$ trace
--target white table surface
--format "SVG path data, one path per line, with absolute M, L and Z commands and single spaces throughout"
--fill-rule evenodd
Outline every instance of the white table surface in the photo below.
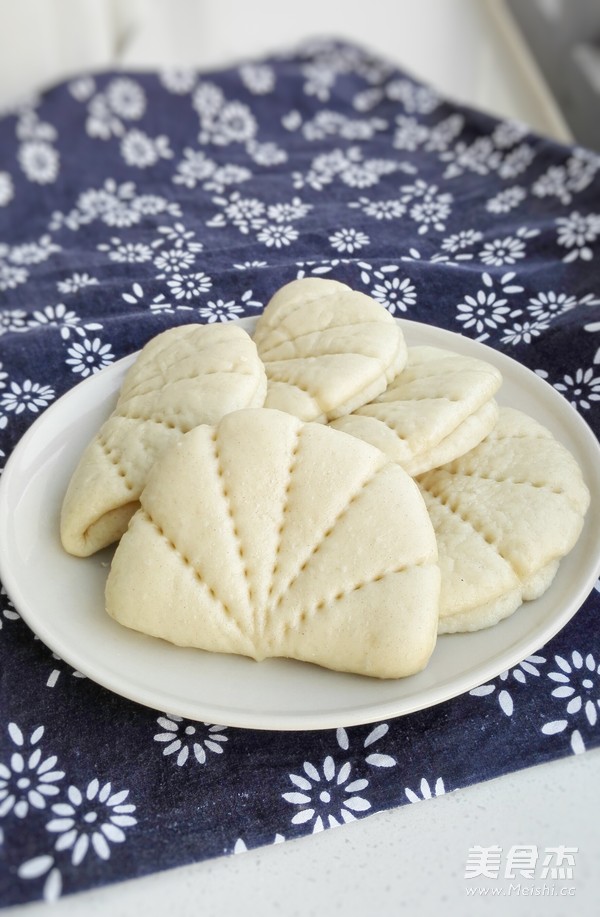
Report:
M 600 749 L 526 770 L 433 799 L 376 815 L 312 837 L 189 866 L 62 899 L 54 905 L 34 904 L 3 911 L 23 917 L 52 914 L 60 917 L 126 917 L 143 913 L 144 917 L 256 913 L 263 917 L 341 913 L 348 917 L 370 914 L 394 915 L 419 913 L 420 917 L 495 913 L 552 917 L 574 914 L 584 917 L 600 914 L 598 791 L 600 783 Z M 306 0 L 297 8 L 271 0 L 242 4 L 227 0 L 206 0 L 201 6 L 206 28 L 194 46 L 182 30 L 180 43 L 162 44 L 155 21 L 133 35 L 119 58 L 124 67 L 148 67 L 177 60 L 208 67 L 291 45 L 303 38 L 324 33 L 360 41 L 441 87 L 450 95 L 500 115 L 523 119 L 542 132 L 567 141 L 570 135 L 497 0 L 369 0 L 369 16 L 350 0 Z M 562 845 L 578 848 L 570 897 L 526 897 L 508 893 L 509 880 L 486 881 L 502 890 L 499 897 L 467 897 L 464 874 L 469 848 L 497 844 L 505 851 L 517 844 L 537 845 L 539 849 Z M 389 776 L 402 784 L 402 773 Z M 177 0 L 189 7 L 193 0 Z

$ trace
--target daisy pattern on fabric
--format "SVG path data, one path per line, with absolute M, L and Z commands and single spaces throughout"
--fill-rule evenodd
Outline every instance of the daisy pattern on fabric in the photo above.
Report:
M 255 137 L 258 128 L 256 120 L 250 108 L 242 102 L 234 101 L 225 103 L 213 121 L 205 121 L 201 124 L 203 128 L 199 135 L 200 142 L 210 142 L 222 146 L 232 143 L 247 143 Z
M 305 64 L 302 70 L 305 81 L 303 88 L 304 93 L 308 96 L 315 96 L 319 101 L 324 102 L 329 101 L 330 91 L 336 79 L 336 73 L 328 67 L 319 62 Z
M 451 150 L 441 152 L 440 159 L 449 163 L 442 176 L 447 179 L 452 179 L 462 175 L 467 170 L 479 175 L 485 175 L 498 169 L 502 161 L 502 156 L 494 147 L 492 139 L 487 136 L 480 136 L 470 144 L 460 140 Z
M 35 242 L 26 242 L 10 247 L 0 243 L 0 258 L 5 258 L 14 264 L 23 265 L 32 265 L 41 263 L 45 261 L 53 254 L 61 250 L 61 246 L 53 242 L 50 235 L 44 234 Z
M 48 822 L 46 829 L 57 836 L 55 847 L 56 851 L 71 850 L 71 863 L 77 867 L 83 860 L 91 848 L 100 859 L 109 860 L 111 853 L 109 843 L 122 843 L 127 838 L 123 829 L 135 825 L 137 821 L 132 814 L 136 809 L 135 805 L 125 802 L 129 794 L 129 790 L 113 792 L 110 781 L 102 786 L 95 777 L 87 786 L 84 792 L 74 786 L 69 786 L 67 793 L 68 802 L 61 802 L 51 805 L 52 812 L 55 817 Z
M 207 82 L 201 82 L 193 94 L 192 103 L 200 118 L 201 130 L 198 138 L 201 143 L 214 143 L 218 145 L 226 145 L 233 142 L 244 142 L 250 140 L 255 135 L 257 128 L 256 120 L 248 107 L 239 101 L 227 102 L 222 90 L 214 84 Z
M 508 236 L 502 239 L 496 239 L 489 243 L 485 243 L 483 248 L 479 255 L 481 261 L 487 265 L 496 266 L 502 266 L 508 264 L 512 265 L 518 260 L 525 257 L 525 245 L 522 239 Z
M 124 132 L 124 126 L 121 120 L 115 116 L 104 94 L 98 92 L 90 101 L 88 107 L 88 116 L 86 122 L 86 131 L 89 137 L 107 140 L 114 136 L 121 136 Z
M 212 286 L 212 279 L 202 271 L 196 273 L 183 275 L 179 273 L 174 273 L 172 279 L 167 281 L 170 294 L 177 300 L 184 299 L 188 301 L 197 297 L 202 293 L 208 292 Z
M 485 207 L 488 212 L 498 214 L 506 213 L 517 207 L 527 197 L 527 193 L 525 189 L 519 186 L 514 186 L 499 192 L 487 201 Z
M 0 290 L 13 289 L 27 280 L 28 276 L 28 272 L 23 268 L 16 267 L 7 264 L 0 260 Z
M 301 188 L 307 185 L 317 191 L 321 191 L 338 177 L 342 182 L 350 187 L 361 188 L 369 188 L 379 183 L 382 177 L 397 170 L 399 165 L 393 160 L 376 159 L 374 158 L 364 159 L 361 148 L 356 145 L 345 150 L 335 149 L 326 153 L 321 153 L 312 160 L 311 167 L 307 173 L 295 172 L 292 175 L 294 187 Z
M 206 306 L 199 309 L 198 312 L 201 317 L 207 319 L 208 324 L 217 321 L 228 321 L 237 318 L 240 313 L 243 313 L 244 308 L 250 307 L 259 309 L 263 309 L 263 304 L 258 300 L 253 299 L 253 291 L 250 289 L 244 292 L 240 298 L 242 305 L 238 305 L 234 300 L 227 302 L 220 300 L 216 302 L 208 302 Z
M 598 708 L 600 708 L 600 666 L 590 652 L 585 657 L 575 649 L 567 659 L 557 654 L 554 659 L 558 671 L 549 672 L 547 677 L 558 685 L 551 692 L 552 697 L 567 702 L 565 712 L 567 717 L 580 718 L 586 727 L 595 727 L 598 722 Z M 551 736 L 563 732 L 572 725 L 567 718 L 550 721 L 543 725 L 541 730 L 543 734 Z M 580 729 L 575 728 L 571 734 L 570 741 L 572 751 L 576 754 L 585 751 L 585 744 Z
M 368 140 L 375 136 L 377 132 L 385 130 L 388 125 L 386 120 L 378 118 L 350 118 L 336 111 L 324 109 L 316 113 L 313 118 L 304 122 L 296 121 L 294 126 L 294 120 L 287 117 L 285 126 L 292 130 L 302 125 L 302 134 L 308 141 L 316 141 L 324 139 L 329 136 L 340 136 L 347 140 L 355 141 Z M 287 126 L 291 124 L 291 128 Z
M 510 148 L 516 144 L 527 134 L 528 130 L 527 126 L 523 122 L 513 119 L 502 121 L 497 124 L 492 134 L 492 139 L 496 147 L 503 149 Z
M 225 102 L 225 97 L 220 87 L 208 81 L 201 81 L 194 91 L 192 98 L 192 105 L 200 117 L 209 120 L 215 117 Z
M 378 183 L 382 177 L 395 171 L 398 167 L 394 160 L 371 159 L 360 161 L 358 148 L 349 151 L 349 157 L 353 154 L 352 158 L 339 171 L 339 177 L 348 187 L 361 188 L 369 188 Z
M 3 310 L 0 313 L 0 336 L 9 332 L 19 332 L 27 330 L 26 314 L 22 309 L 10 310 Z
M 427 233 L 430 228 L 440 231 L 444 231 L 446 227 L 445 222 L 451 212 L 453 200 L 453 195 L 448 192 L 440 192 L 436 185 L 429 185 L 420 178 L 412 185 L 406 185 L 401 188 L 402 202 L 409 205 L 409 215 L 416 222 L 420 224 L 417 231 L 420 234 Z
M 200 317 L 206 319 L 208 324 L 218 322 L 226 322 L 236 318 L 239 314 L 243 314 L 243 310 L 241 306 L 236 305 L 233 300 L 228 302 L 219 299 L 215 302 L 209 301 L 206 306 L 199 309 L 198 313 Z
M 494 288 L 494 280 L 490 274 L 486 272 L 482 275 L 482 283 L 484 288 L 479 290 L 475 295 L 465 295 L 463 301 L 457 305 L 457 321 L 462 323 L 465 329 L 473 329 L 479 336 L 476 340 L 486 340 L 489 336 L 489 330 L 495 330 L 506 323 L 508 317 L 516 317 L 521 314 L 521 310 L 511 310 L 505 295 L 498 296 L 498 292 Z M 515 276 L 514 272 L 508 272 L 498 279 L 501 294 L 511 294 L 524 291 L 522 286 L 511 283 Z
M 177 222 L 172 225 L 159 226 L 158 231 L 161 235 L 160 243 L 168 242 L 176 248 L 182 248 L 193 253 L 197 253 L 203 250 L 203 243 L 195 239 L 196 231 L 188 229 L 182 222 Z
M 140 84 L 128 77 L 119 77 L 112 80 L 106 88 L 106 97 L 111 108 L 119 117 L 129 120 L 139 120 L 144 113 L 146 106 L 146 100 L 144 91 Z
M 408 113 L 428 114 L 434 111 L 441 103 L 441 98 L 434 90 L 427 86 L 417 84 L 405 78 L 396 78 L 386 84 L 385 89 L 386 96 L 391 100 L 401 102 Z
M 576 307 L 579 304 L 577 298 L 566 293 L 557 293 L 553 291 L 544 292 L 542 291 L 529 299 L 529 304 L 528 311 L 536 320 L 547 321 Z
M 179 304 L 175 305 L 168 301 L 163 293 L 155 294 L 149 302 L 144 290 L 140 284 L 136 282 L 131 286 L 131 292 L 125 292 L 121 294 L 122 299 L 128 304 L 142 307 L 149 308 L 151 312 L 163 312 L 169 314 L 173 314 L 177 311 L 192 311 L 192 306 Z
M 157 723 L 163 731 L 158 733 L 154 737 L 154 741 L 165 745 L 162 751 L 163 756 L 176 755 L 175 762 L 178 767 L 184 766 L 188 760 L 194 760 L 199 764 L 205 764 L 207 760 L 207 752 L 222 754 L 224 750 L 224 745 L 228 740 L 228 736 L 224 734 L 227 727 L 216 724 L 202 723 L 192 723 L 172 714 L 158 717 Z
M 317 833 L 328 827 L 333 827 L 356 820 L 355 813 L 364 812 L 371 808 L 371 803 L 362 796 L 356 795 L 367 788 L 369 781 L 363 778 L 349 780 L 351 773 L 351 764 L 346 762 L 337 770 L 334 760 L 331 756 L 326 756 L 320 769 L 308 761 L 303 763 L 303 774 L 289 774 L 289 779 L 296 789 L 282 794 L 284 801 L 301 808 L 292 817 L 291 824 L 300 825 L 312 822 L 312 832 Z
M 390 726 L 386 723 L 379 723 L 368 734 L 362 743 L 362 747 L 367 753 L 365 757 L 365 762 L 371 766 L 387 768 L 395 766 L 397 762 L 393 756 L 372 750 L 374 745 L 387 735 Z M 347 730 L 343 727 L 339 727 L 336 731 L 336 739 L 340 748 L 346 752 L 350 746 L 350 739 Z
M 527 684 L 527 677 L 540 677 L 540 668 L 546 661 L 545 656 L 531 655 L 514 668 L 506 670 L 499 675 L 499 683 L 488 683 L 469 690 L 470 695 L 476 697 L 483 697 L 490 696 L 496 692 L 496 688 L 500 689 L 495 695 L 501 709 L 506 716 L 512 716 L 514 709 L 514 700 L 508 687 L 511 679 L 522 685 Z
M 586 189 L 592 182 L 600 165 L 600 157 L 591 151 L 575 148 L 572 154 L 563 165 L 551 165 L 544 174 L 537 179 L 532 188 L 533 194 L 539 197 L 556 196 L 564 206 L 570 204 L 574 194 Z
M 121 153 L 127 165 L 139 168 L 147 168 L 153 166 L 161 159 L 169 159 L 173 157 L 173 153 L 169 145 L 169 138 L 163 135 L 152 138 L 139 129 L 132 129 L 125 134 L 121 142 Z
M 419 148 L 428 138 L 429 132 L 426 126 L 419 123 L 416 118 L 402 115 L 396 117 L 397 126 L 395 132 L 393 140 L 393 146 L 398 149 L 413 151 Z
M 273 224 L 268 226 L 264 226 L 257 234 L 257 240 L 268 247 L 277 249 L 289 246 L 290 244 L 298 239 L 299 235 L 298 231 L 291 225 L 287 224 Z
M 531 322 L 525 321 L 521 323 L 517 323 L 511 328 L 505 330 L 500 340 L 504 343 L 515 345 L 523 343 L 530 344 L 534 338 L 538 336 L 549 327 L 548 323 L 540 321 Z
M 198 183 L 202 183 L 202 187 L 206 190 L 221 192 L 229 185 L 244 182 L 252 177 L 251 171 L 245 167 L 229 164 L 220 167 L 203 152 L 186 147 L 183 151 L 183 160 L 177 164 L 172 180 L 176 184 L 181 184 L 190 189 L 195 188 Z
M 557 240 L 559 245 L 569 250 L 562 260 L 567 263 L 579 259 L 587 261 L 592 260 L 594 253 L 591 245 L 600 237 L 600 214 L 588 214 L 584 215 L 575 210 L 569 216 L 556 218 L 557 232 Z
M 464 257 L 464 250 L 473 246 L 483 239 L 483 235 L 480 231 L 469 229 L 467 230 L 461 230 L 457 233 L 453 234 L 442 241 L 441 248 L 443 251 L 451 253 L 463 253 L 462 257 Z M 472 254 L 469 254 L 468 258 L 472 258 Z M 457 257 L 461 257 L 461 254 L 458 254 Z
M 222 208 L 222 212 L 206 222 L 208 227 L 223 227 L 230 223 L 238 228 L 241 233 L 248 234 L 251 229 L 258 229 L 265 223 L 265 205 L 257 198 L 243 198 L 239 191 L 234 191 L 227 198 L 221 197 L 213 197 L 213 203 Z
M 521 143 L 505 155 L 498 168 L 498 173 L 499 177 L 506 180 L 510 180 L 515 178 L 526 170 L 531 164 L 535 158 L 535 152 L 531 145 L 527 143 Z
M 405 794 L 410 803 L 415 803 L 443 795 L 446 793 L 443 779 L 441 777 L 436 779 L 435 784 L 431 788 L 426 778 L 422 778 L 419 785 L 420 795 L 416 792 L 409 788 L 405 788 Z
M 341 229 L 329 236 L 329 241 L 332 247 L 338 251 L 343 252 L 352 253 L 359 250 L 371 242 L 367 234 L 355 229 L 351 228 L 349 229 Z
M 152 259 L 153 255 L 153 251 L 151 247 L 144 243 L 124 242 L 118 237 L 112 237 L 109 243 L 101 243 L 97 245 L 97 249 L 107 253 L 110 260 L 119 263 L 143 263 Z
M 592 402 L 600 400 L 600 376 L 594 376 L 594 370 L 591 366 L 585 369 L 579 368 L 573 373 L 568 373 L 564 375 L 561 381 L 553 382 L 553 387 L 563 395 L 577 409 L 589 410 Z M 550 381 L 546 371 L 539 369 L 535 371 L 540 377 Z
M 114 178 L 107 178 L 101 188 L 92 188 L 82 192 L 78 197 L 75 208 L 66 214 L 59 211 L 54 212 L 50 224 L 50 229 L 59 230 L 65 226 L 73 231 L 79 230 L 81 226 L 99 220 L 111 227 L 126 228 L 136 225 L 145 217 L 168 213 L 177 217 L 181 215 L 180 205 L 161 196 L 152 194 L 136 194 L 136 185 L 132 182 L 117 183 Z
M 56 901 L 62 893 L 63 881 L 60 869 L 62 856 L 69 850 L 71 866 L 78 867 L 91 851 L 103 862 L 111 858 L 111 845 L 123 843 L 127 839 L 125 830 L 138 824 L 133 814 L 137 807 L 126 801 L 130 790 L 113 792 L 110 781 L 102 786 L 95 777 L 83 792 L 75 786 L 68 786 L 67 800 L 51 806 L 54 817 L 46 824 L 46 830 L 57 837 L 54 843 L 55 856 L 44 854 L 36 856 L 22 863 L 16 872 L 20 879 L 33 880 L 45 877 L 43 896 L 45 901 Z
M 182 67 L 169 67 L 159 72 L 159 78 L 161 83 L 168 91 L 178 95 L 184 95 L 192 91 L 196 83 L 197 75 L 193 69 Z
M 417 299 L 415 286 L 408 278 L 388 277 L 376 284 L 371 291 L 371 296 L 385 307 L 389 312 L 393 314 L 397 312 L 406 312 L 408 308 L 416 303 Z
M 365 197 L 361 197 L 356 201 L 351 202 L 347 205 L 351 208 L 359 209 L 366 215 L 374 218 L 379 221 L 387 221 L 401 218 L 406 213 L 406 206 L 400 201 L 395 199 L 375 201 Z
M 305 217 L 312 209 L 312 205 L 304 203 L 299 197 L 295 196 L 290 202 L 285 202 L 269 205 L 266 214 L 267 218 L 277 223 L 288 223 Z
M 68 356 L 64 363 L 70 367 L 72 372 L 85 378 L 98 372 L 113 362 L 115 358 L 111 350 L 111 344 L 102 342 L 100 338 L 96 337 L 90 340 L 86 338 L 73 344 L 67 351 Z
M 154 266 L 161 272 L 157 275 L 157 279 L 163 279 L 168 274 L 175 273 L 179 274 L 183 271 L 187 270 L 195 263 L 195 254 L 187 249 L 174 247 L 176 248 L 162 250 L 154 257 Z
M 465 124 L 464 116 L 454 113 L 443 119 L 432 126 L 428 130 L 428 136 L 424 148 L 427 152 L 434 152 L 441 153 L 448 150 L 462 132 Z M 413 170 L 416 174 L 417 170 L 413 165 Z
M 75 293 L 84 288 L 95 285 L 99 283 L 98 279 L 86 273 L 79 273 L 75 272 L 69 277 L 57 282 L 57 286 L 58 292 L 64 295 Z
M 118 184 L 115 180 L 110 178 L 105 180 L 104 185 L 100 188 L 92 188 L 81 193 L 77 200 L 76 207 L 66 216 L 57 213 L 52 224 L 52 228 L 59 229 L 63 223 L 72 230 L 78 230 L 82 224 L 87 224 L 98 218 L 110 226 L 129 227 L 139 221 L 139 215 L 133 207 L 133 201 L 135 197 L 135 185 L 130 182 Z
M 98 323 L 86 323 L 82 325 L 80 319 L 73 310 L 69 310 L 62 302 L 54 306 L 47 306 L 42 310 L 35 310 L 27 323 L 29 328 L 45 328 L 54 327 L 60 329 L 60 335 L 63 340 L 68 340 L 72 332 L 84 337 L 87 331 L 101 330 L 102 325 Z
M 255 140 L 250 140 L 246 145 L 246 150 L 248 154 L 257 165 L 268 167 L 276 165 L 287 161 L 288 155 L 283 148 L 272 142 L 259 143 Z M 237 181 L 245 180 L 243 167 L 239 167 L 232 164 L 216 170 L 212 182 L 206 185 L 221 191 L 225 185 Z M 224 186 L 219 189 L 219 184 Z
M 60 789 L 55 785 L 65 776 L 63 771 L 55 769 L 57 762 L 57 756 L 44 757 L 38 745 L 44 733 L 44 726 L 38 726 L 27 739 L 17 724 L 11 721 L 8 725 L 8 734 L 15 748 L 7 763 L 0 762 L 0 819 L 11 813 L 21 820 L 27 816 L 31 808 L 38 810 L 45 809 L 49 797 L 57 795 Z
M 10 390 L 3 393 L 0 402 L 0 408 L 8 412 L 14 412 L 17 416 L 27 410 L 33 413 L 39 413 L 40 409 L 46 408 L 55 396 L 54 390 L 49 386 L 33 382 L 26 378 L 21 385 L 13 380 L 10 384 Z
M 18 155 L 19 163 L 25 175 L 29 181 L 39 184 L 49 184 L 56 180 L 59 170 L 59 154 L 49 143 L 35 140 L 24 143 L 20 147 Z
M 267 94 L 273 91 L 275 84 L 275 74 L 273 68 L 266 64 L 248 63 L 240 66 L 239 70 L 240 78 L 248 90 L 256 95 L 262 95 Z
M 92 95 L 96 89 L 94 78 L 87 76 L 83 76 L 72 80 L 68 85 L 68 89 L 73 98 L 80 102 L 86 102 Z

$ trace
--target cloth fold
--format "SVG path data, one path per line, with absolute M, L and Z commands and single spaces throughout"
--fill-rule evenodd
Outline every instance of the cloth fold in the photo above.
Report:
M 0 457 L 3 462 L 34 419 L 73 385 L 135 350 L 164 328 L 191 321 L 218 322 L 258 314 L 276 288 L 297 276 L 328 276 L 368 293 L 394 314 L 459 332 L 502 350 L 545 378 L 575 406 L 597 434 L 600 421 L 600 289 L 600 156 L 584 149 L 564 147 L 529 133 L 526 127 L 456 105 L 360 48 L 333 42 L 316 42 L 290 53 L 208 74 L 175 69 L 153 74 L 101 73 L 58 86 L 0 120 Z M 145 709 L 110 693 L 75 672 L 33 636 L 2 589 L 0 602 L 0 901 L 4 906 L 71 892 L 303 835 L 599 745 L 600 637 L 595 624 L 600 608 L 597 589 L 559 635 L 509 672 L 451 701 L 386 723 L 305 733 L 259 732 L 183 720 L 169 712 Z

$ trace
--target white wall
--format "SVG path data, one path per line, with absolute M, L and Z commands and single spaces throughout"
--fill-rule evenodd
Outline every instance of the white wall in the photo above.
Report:
M 564 140 L 569 136 L 503 12 L 502 0 L 304 0 L 291 4 L 281 0 L 0 0 L 0 108 L 23 93 L 47 85 L 78 71 L 116 66 L 147 69 L 163 65 L 188 65 L 204 68 L 287 48 L 308 37 L 333 36 L 358 41 L 403 66 L 455 98 L 485 108 L 498 114 L 517 117 Z

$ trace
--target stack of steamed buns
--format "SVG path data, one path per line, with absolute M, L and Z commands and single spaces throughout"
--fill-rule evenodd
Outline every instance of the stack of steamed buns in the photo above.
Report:
M 503 379 L 492 364 L 426 345 L 407 349 L 400 326 L 380 304 L 336 281 L 305 278 L 282 287 L 265 307 L 252 338 L 237 324 L 180 326 L 158 335 L 145 346 L 124 379 L 115 409 L 84 452 L 70 482 L 61 513 L 61 540 L 68 553 L 84 557 L 118 541 L 106 586 L 106 611 L 120 624 L 179 645 L 252 657 L 288 657 L 343 671 L 388 679 L 409 676 L 426 667 L 439 633 L 472 631 L 492 626 L 547 590 L 562 558 L 573 548 L 581 531 L 590 496 L 576 461 L 548 430 L 519 410 L 498 406 L 494 397 Z

